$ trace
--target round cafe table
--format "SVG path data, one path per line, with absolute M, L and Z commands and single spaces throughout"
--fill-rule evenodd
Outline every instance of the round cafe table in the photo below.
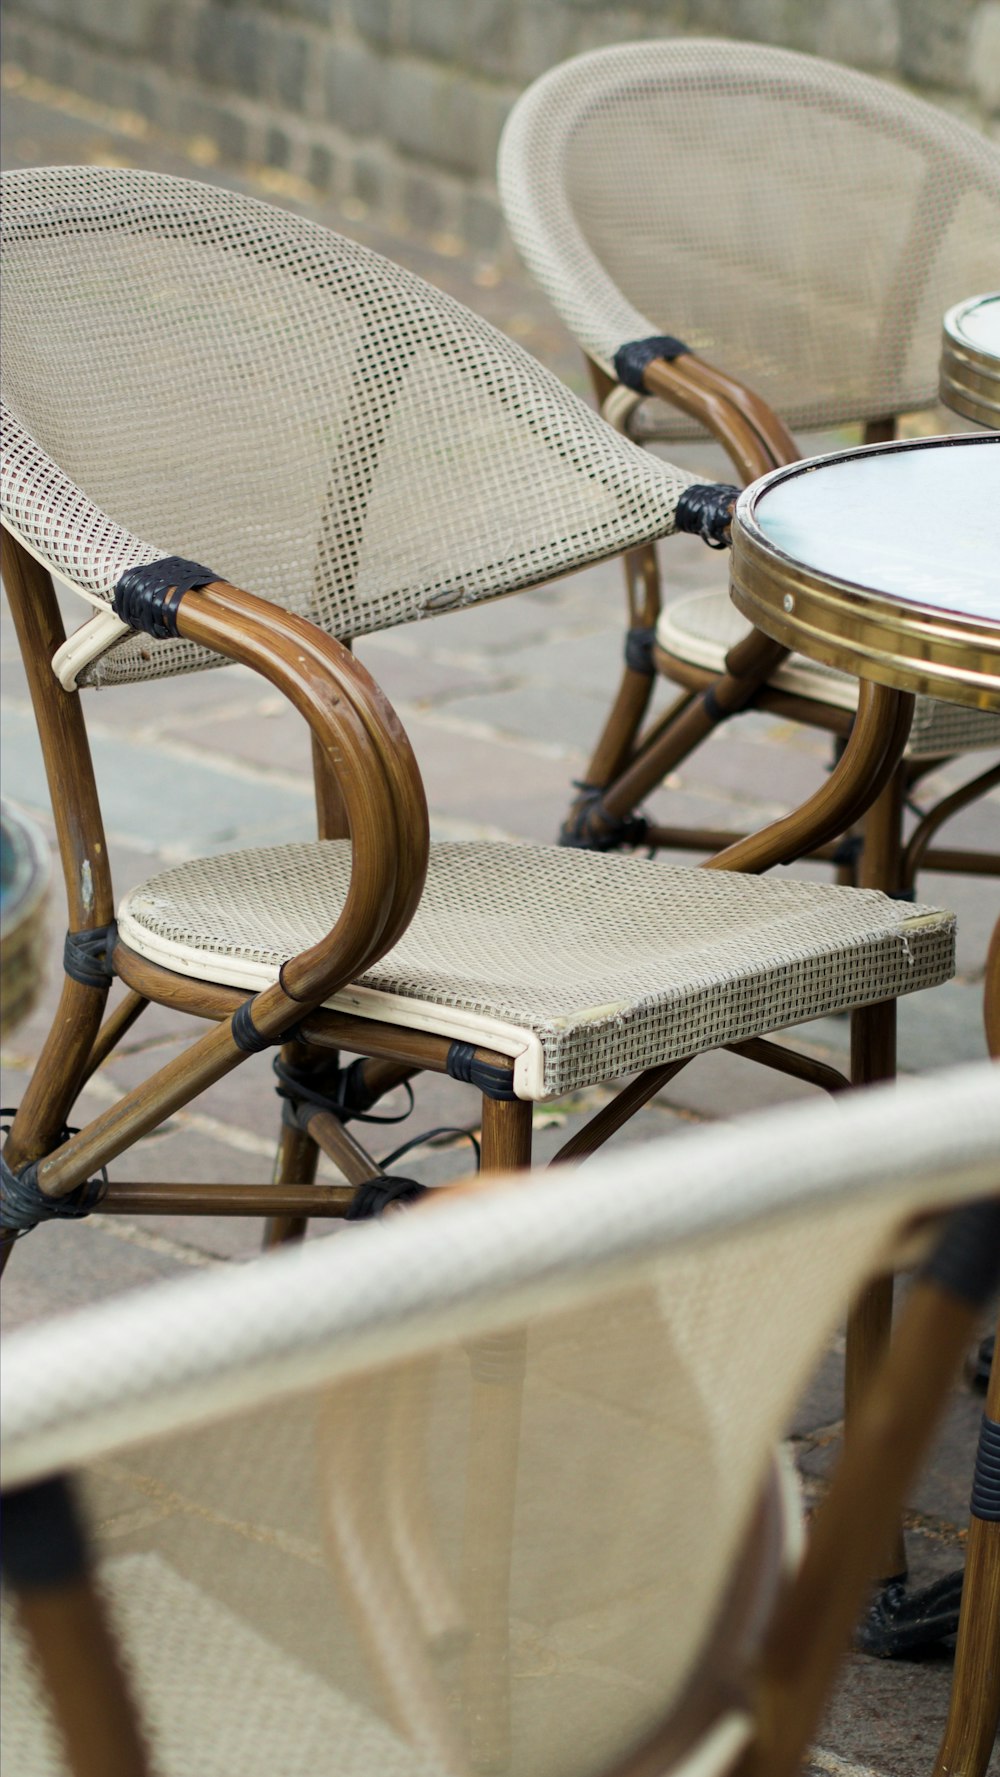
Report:
M 737 607 L 766 635 L 813 658 L 858 676 L 861 687 L 858 715 L 848 748 L 824 790 L 800 811 L 758 837 L 758 856 L 745 855 L 743 867 L 762 868 L 788 854 L 793 827 L 810 841 L 839 819 L 855 820 L 881 792 L 903 751 L 915 692 L 986 710 L 1000 711 L 1000 435 L 972 435 L 861 447 L 777 470 L 748 487 L 736 502 L 730 589 Z M 994 1362 L 977 1457 L 951 1707 L 933 1777 L 984 1777 L 1000 1719 L 1000 1367 Z M 983 390 L 1000 399 L 1000 373 L 981 374 L 984 330 L 1000 324 L 1000 298 L 981 298 L 950 311 L 945 323 L 948 395 L 949 403 L 976 420 L 985 412 Z M 954 1608 L 958 1579 L 906 1596 L 905 1582 L 887 1585 L 881 1605 L 916 1627 Z M 989 1052 L 1000 1059 L 1000 921 L 987 964 L 985 1016 Z
M 953 306 L 944 316 L 939 377 L 940 400 L 955 412 L 982 425 L 994 428 L 1000 427 L 1000 291 L 968 299 Z

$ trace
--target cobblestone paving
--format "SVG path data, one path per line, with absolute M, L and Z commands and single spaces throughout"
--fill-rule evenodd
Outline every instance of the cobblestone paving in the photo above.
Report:
M 424 770 L 435 836 L 551 840 L 557 832 L 571 780 L 581 775 L 616 681 L 623 629 L 619 570 L 611 564 L 512 600 L 361 641 L 357 651 L 396 705 Z M 242 668 L 89 696 L 88 717 L 119 893 L 172 859 L 310 835 L 312 807 L 305 731 L 279 698 Z M 485 261 L 470 267 L 414 237 L 391 237 L 267 177 L 201 166 L 162 148 L 138 122 L 17 76 L 6 80 L 4 165 L 79 162 L 146 165 L 221 181 L 303 207 L 413 267 L 514 333 L 579 388 L 583 381 L 570 344 L 535 293 Z M 77 1227 L 50 1227 L 26 1241 L 8 1270 L 3 1321 L 15 1325 L 194 1267 L 253 1256 L 260 1227 L 220 1218 L 93 1219 Z M 944 1716 L 951 1666 L 946 1652 L 917 1663 L 890 1666 L 854 1657 L 813 1759 L 815 1777 L 912 1777 L 929 1770 Z M 821 782 L 829 754 L 822 736 L 755 714 L 732 725 L 681 767 L 649 805 L 654 816 L 716 825 L 762 824 Z M 180 1112 L 128 1157 L 134 1178 L 260 1180 L 273 1157 L 276 1116 L 265 1057 L 257 1057 L 188 1112 Z M 954 982 L 901 1003 L 901 1068 L 909 1072 L 982 1055 L 981 992 L 986 939 L 998 906 L 995 883 L 927 875 L 920 895 L 959 914 L 959 972 Z M 968 1481 L 981 1402 L 959 1388 L 909 1518 L 913 1570 L 921 1581 L 948 1570 L 960 1558 Z M 799 1096 L 809 1089 L 726 1056 L 711 1056 L 686 1071 L 631 1124 L 620 1140 L 652 1140 L 690 1122 Z M 4 791 L 50 829 L 46 787 L 6 607 L 2 615 Z M 77 1112 L 81 1122 L 178 1050 L 186 1038 L 181 1017 L 152 1008 L 86 1090 Z M 792 1428 L 809 1494 L 818 1496 L 839 1437 L 842 1348 L 832 1349 Z M 51 967 L 44 1002 L 4 1053 L 3 1104 L 16 1103 L 54 1002 L 59 969 L 54 905 Z M 454 1081 L 421 1081 L 414 1127 L 474 1124 L 475 1101 Z M 691 539 L 675 539 L 664 551 L 668 597 L 714 583 L 720 562 Z M 598 1090 L 538 1113 L 535 1151 L 543 1160 L 606 1095 Z M 1000 798 L 996 793 L 953 824 L 954 844 L 1000 844 Z M 468 1170 L 468 1144 L 420 1150 L 406 1162 L 430 1183 Z M 815 1055 L 839 1063 L 847 1050 L 847 1021 L 826 1019 L 796 1034 Z M 724 462 L 706 448 L 684 459 L 721 478 Z M 926 787 L 929 795 L 954 775 L 940 772 Z M 67 617 L 81 617 L 67 594 Z

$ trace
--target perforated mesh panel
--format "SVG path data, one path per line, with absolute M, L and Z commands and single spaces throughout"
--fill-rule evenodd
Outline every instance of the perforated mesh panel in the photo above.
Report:
M 27 542 L 72 583 L 106 601 L 124 565 L 174 553 L 204 562 L 221 576 L 309 617 L 339 636 L 350 636 L 530 585 L 671 530 L 677 494 L 689 480 L 616 437 L 531 357 L 461 305 L 397 266 L 309 221 L 215 187 L 130 170 L 68 168 L 4 175 L 3 383 L 8 443 L 2 510 Z M 205 664 L 212 658 L 190 644 L 123 641 L 89 676 L 109 682 Z
M 536 847 L 450 841 L 432 845 L 426 886 L 413 921 L 393 951 L 330 1005 L 489 1043 L 507 1053 L 524 1054 L 514 1078 L 522 1097 L 550 1096 L 857 1004 L 870 1003 L 945 980 L 953 968 L 954 922 L 951 915 L 895 902 L 880 894 L 783 879 L 667 867 L 650 861 Z M 317 941 L 343 904 L 349 871 L 350 843 L 333 841 L 228 854 L 174 866 L 127 895 L 119 910 L 119 933 L 129 947 L 179 973 L 253 988 L 269 984 L 286 958 Z
M 936 401 L 941 318 L 950 303 L 1000 283 L 1000 149 L 954 118 L 883 83 L 822 60 L 762 46 L 716 40 L 673 40 L 614 46 L 576 58 L 542 76 L 514 107 L 501 144 L 499 179 L 505 212 L 518 249 L 571 331 L 605 369 L 622 343 L 654 334 L 671 333 L 749 384 L 793 426 L 809 427 L 911 411 Z M 691 425 L 656 403 L 657 435 L 684 436 Z
M 724 592 L 710 592 L 674 600 L 662 613 L 657 626 L 657 643 L 675 657 L 716 672 L 723 672 L 726 653 L 751 627 Z M 908 757 L 938 757 L 971 750 L 1000 747 L 1000 716 L 990 712 L 970 710 L 924 696 L 917 696 L 907 750 Z M 777 689 L 849 710 L 857 708 L 858 682 L 847 674 L 794 653 L 774 673 L 769 682 Z

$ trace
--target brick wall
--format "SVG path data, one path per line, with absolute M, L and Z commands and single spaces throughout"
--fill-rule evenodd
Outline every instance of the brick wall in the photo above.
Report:
M 225 162 L 260 164 L 335 196 L 347 215 L 371 213 L 487 255 L 499 251 L 503 240 L 493 177 L 498 138 L 507 111 L 519 91 L 542 70 L 583 49 L 640 36 L 711 33 L 746 37 L 818 53 L 901 81 L 1000 137 L 1000 0 L 662 0 L 612 8 L 587 0 L 104 0 L 7 0 L 4 57 L 36 77 L 145 117 L 168 136 L 183 137 Z

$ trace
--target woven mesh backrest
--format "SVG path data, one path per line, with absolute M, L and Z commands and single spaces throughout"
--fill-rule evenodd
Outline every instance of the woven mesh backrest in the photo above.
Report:
M 507 124 L 499 157 L 500 190 L 511 232 L 524 259 L 586 351 L 607 369 L 623 342 L 669 332 L 753 387 L 792 424 L 806 427 L 886 416 L 927 406 L 935 400 L 942 314 L 953 301 L 1000 284 L 1000 149 L 952 117 L 881 82 L 822 60 L 756 45 L 715 40 L 672 40 L 617 46 L 581 56 L 545 74 L 520 98 Z M 663 435 L 682 435 L 687 423 L 662 411 Z
M 468 1570 L 481 1548 L 476 1507 L 503 1499 L 505 1461 L 485 1439 L 484 1421 L 509 1418 L 510 1384 L 523 1356 L 526 1386 L 516 1450 L 509 1598 L 502 1561 L 484 1587 L 511 1640 L 513 1777 L 591 1777 L 646 1730 L 679 1694 L 722 1613 L 719 1671 L 746 1648 L 768 1588 L 738 1613 L 723 1603 L 777 1436 L 857 1282 L 885 1261 L 888 1237 L 911 1213 L 1000 1188 L 1000 1104 L 996 1070 L 984 1065 L 952 1078 L 700 1132 L 479 1199 L 411 1212 L 233 1273 L 191 1279 L 12 1339 L 3 1409 L 11 1479 L 87 1454 L 84 1484 L 114 1607 L 168 1774 L 368 1777 L 444 1770 L 406 1753 L 443 1730 L 458 1748 L 448 1769 L 471 1777 L 476 1693 L 468 1689 Z M 40 1706 L 19 1684 L 15 1655 L 3 1727 L 11 1770 L 37 1777 Z M 336 1732 L 336 1766 L 321 1752 Z
M 345 637 L 536 583 L 669 529 L 678 491 L 689 479 L 651 464 L 617 438 L 528 355 L 461 305 L 390 262 L 304 219 L 208 185 L 129 170 L 67 167 L 4 175 L 3 389 L 10 427 L 4 477 L 4 514 L 26 541 L 68 581 L 104 601 L 128 563 L 179 553 Z M 106 678 L 143 676 L 210 659 L 187 645 L 126 642 L 106 662 Z

